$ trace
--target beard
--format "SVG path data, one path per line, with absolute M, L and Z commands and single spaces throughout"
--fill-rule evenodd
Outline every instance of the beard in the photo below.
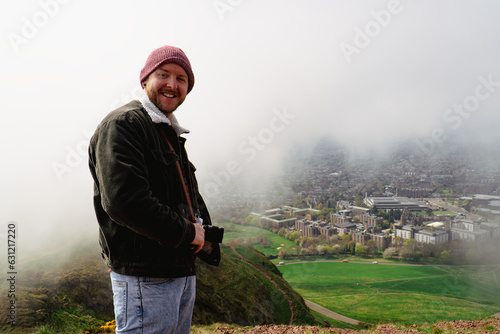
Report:
M 157 90 L 151 89 L 146 86 L 145 90 L 148 97 L 155 106 L 163 113 L 167 116 L 176 110 L 184 101 L 184 99 L 178 98 L 179 94 L 174 92 L 171 94 L 175 94 L 176 98 L 169 99 L 164 96 Z

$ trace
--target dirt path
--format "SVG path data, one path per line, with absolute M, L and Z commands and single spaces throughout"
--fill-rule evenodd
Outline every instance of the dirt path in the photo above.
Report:
M 313 310 L 322 314 L 330 318 L 348 323 L 354 325 L 358 325 L 363 324 L 363 322 L 353 319 L 344 316 L 329 310 L 323 307 L 308 300 L 305 300 L 306 305 Z
M 290 313 L 290 318 L 289 325 L 292 325 L 295 316 L 295 312 L 293 306 L 293 302 L 290 295 L 289 296 L 288 292 L 281 288 L 274 278 L 261 268 L 253 263 L 249 261 L 239 254 L 234 247 L 235 246 L 230 245 L 229 246 L 238 257 L 241 261 L 251 266 L 257 270 L 268 279 L 271 281 L 271 282 L 284 296 L 286 298 L 289 305 Z

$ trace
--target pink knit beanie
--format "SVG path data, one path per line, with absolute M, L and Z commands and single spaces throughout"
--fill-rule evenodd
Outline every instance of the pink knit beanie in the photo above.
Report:
M 174 63 L 182 67 L 186 72 L 188 76 L 188 87 L 187 94 L 191 91 L 194 85 L 194 75 L 189 60 L 183 51 L 179 48 L 167 45 L 154 50 L 150 55 L 149 55 L 143 68 L 140 73 L 140 81 L 141 85 L 146 78 L 155 70 L 161 65 L 165 63 Z

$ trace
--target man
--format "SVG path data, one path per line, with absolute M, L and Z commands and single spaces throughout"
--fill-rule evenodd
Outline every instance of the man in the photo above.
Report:
M 152 51 L 140 73 L 140 82 L 144 93 L 141 99 L 133 101 L 111 112 L 100 124 L 91 140 L 89 148 L 89 165 L 94 182 L 94 205 L 99 225 L 99 239 L 103 256 L 109 268 L 112 282 L 117 333 L 189 333 L 195 297 L 195 254 L 201 250 L 204 244 L 204 228 L 197 221 L 210 226 L 210 217 L 199 191 L 194 173 L 195 168 L 189 161 L 184 147 L 185 139 L 179 135 L 189 132 L 180 126 L 173 113 L 183 102 L 194 86 L 194 76 L 189 60 L 181 49 L 170 46 L 165 46 Z

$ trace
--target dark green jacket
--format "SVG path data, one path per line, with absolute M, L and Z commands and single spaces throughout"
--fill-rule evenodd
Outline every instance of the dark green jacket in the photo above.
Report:
M 195 236 L 194 226 L 188 219 L 189 215 L 180 177 L 175 162 L 180 159 L 189 187 L 189 192 L 195 212 L 199 212 L 205 224 L 211 224 L 210 217 L 200 194 L 194 174 L 195 168 L 188 160 L 184 145 L 185 139 L 178 136 L 170 125 L 164 123 L 154 124 L 140 102 L 135 100 L 113 111 L 101 122 L 90 142 L 89 151 L 89 166 L 94 182 L 94 205 L 99 225 L 99 239 L 104 259 L 111 270 L 124 275 L 158 277 L 181 277 L 194 275 L 194 257 L 190 244 Z M 170 151 L 162 130 L 166 133 L 176 153 Z

